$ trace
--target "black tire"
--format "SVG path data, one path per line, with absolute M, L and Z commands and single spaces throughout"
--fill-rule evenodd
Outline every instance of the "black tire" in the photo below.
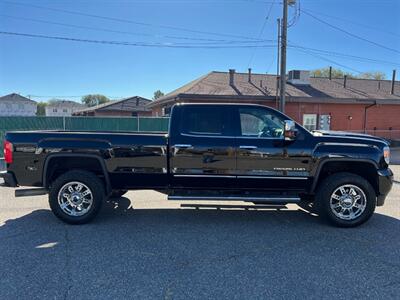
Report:
M 53 182 L 51 184 L 49 192 L 49 204 L 52 211 L 59 219 L 69 224 L 84 224 L 90 222 L 99 212 L 102 206 L 105 197 L 104 184 L 96 175 L 90 172 L 79 170 L 72 170 L 60 176 Z M 67 185 L 75 183 L 73 182 L 85 185 L 85 192 L 87 187 L 90 193 L 90 207 L 87 203 L 87 211 L 81 215 L 72 215 L 63 210 L 59 201 L 59 193 L 65 191 L 68 193 L 67 189 L 62 189 Z M 70 204 L 67 206 L 79 214 L 83 212 L 84 210 L 79 211 Z M 64 201 L 64 203 L 73 203 L 67 198 L 61 197 L 60 201 Z M 83 196 L 82 199 L 87 196 Z
M 372 186 L 367 180 L 360 176 L 352 173 L 342 172 L 330 176 L 323 181 L 316 193 L 315 204 L 320 216 L 328 221 L 332 224 L 339 227 L 353 227 L 358 226 L 369 220 L 375 211 L 376 203 L 376 194 Z M 344 187 L 345 195 L 349 195 L 349 197 L 343 196 L 347 200 L 341 201 L 332 197 L 334 196 L 338 198 L 337 192 L 343 194 L 339 187 Z M 361 200 L 355 201 L 355 195 L 350 195 L 352 186 L 354 187 L 353 192 L 358 192 L 357 195 L 361 195 Z M 332 206 L 339 205 L 348 205 L 352 208 L 344 208 L 341 206 L 336 209 Z M 357 207 L 352 207 L 352 203 L 357 202 Z M 350 211 L 355 214 L 352 219 L 350 215 Z M 359 206 L 363 206 L 365 209 L 359 209 Z M 336 201 L 336 203 L 331 204 L 331 201 Z M 343 216 L 339 218 L 338 213 Z M 349 219 L 343 219 L 343 217 L 347 218 Z M 358 213 L 354 213 L 355 210 Z M 348 214 L 343 213 L 342 211 Z
M 115 198 L 119 198 L 126 194 L 129 191 L 125 190 L 113 190 L 110 196 L 110 198 L 115 199 Z

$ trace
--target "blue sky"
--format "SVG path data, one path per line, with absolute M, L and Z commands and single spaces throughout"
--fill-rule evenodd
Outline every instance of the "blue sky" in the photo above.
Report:
M 217 49 L 142 47 L 85 43 L 4 35 L 0 35 L 0 95 L 15 92 L 25 95 L 46 96 L 31 98 L 38 101 L 54 96 L 80 101 L 79 96 L 90 93 L 100 93 L 112 97 L 123 97 L 137 95 L 152 97 L 153 92 L 158 89 L 168 92 L 212 70 L 227 71 L 230 67 L 244 73 L 250 65 L 256 73 L 276 73 L 276 49 L 274 41 L 265 41 L 266 48 L 231 48 Z M 96 40 L 119 41 L 176 45 L 180 43 L 216 43 L 210 40 L 246 41 L 248 46 L 249 37 L 276 41 L 276 20 L 282 13 L 281 1 L 275 1 L 261 36 L 260 32 L 271 5 L 271 0 L 78 0 L 30 0 L 6 1 L 0 0 L 0 31 L 13 32 Z M 288 69 L 313 69 L 339 63 L 345 71 L 383 71 L 389 79 L 394 68 L 400 69 L 400 0 L 300 0 L 300 15 L 288 31 L 289 42 L 296 45 L 385 61 L 389 63 L 370 63 L 324 53 L 315 54 L 305 53 L 293 48 L 288 48 Z M 30 4 L 51 8 L 122 19 L 151 25 L 144 25 L 108 20 L 32 7 Z M 379 46 L 357 39 L 327 26 L 306 15 L 306 11 L 335 26 L 345 29 L 351 33 L 379 44 Z M 109 30 L 103 31 L 69 27 L 38 22 L 38 20 Z M 235 35 L 240 37 L 233 37 L 195 33 L 188 30 Z M 292 7 L 289 11 L 289 19 L 293 17 L 295 11 Z M 186 30 L 175 30 L 170 27 L 177 27 Z

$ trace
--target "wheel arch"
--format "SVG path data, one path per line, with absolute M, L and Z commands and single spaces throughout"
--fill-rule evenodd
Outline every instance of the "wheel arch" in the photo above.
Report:
M 107 169 L 105 163 L 103 159 L 97 155 L 93 154 L 65 153 L 57 153 L 55 154 L 50 154 L 46 159 L 44 163 L 43 170 L 43 176 L 42 180 L 44 188 L 48 188 L 53 178 L 57 175 L 57 171 L 68 170 L 68 171 L 73 170 L 81 169 L 87 171 L 92 172 L 99 176 L 103 181 L 105 185 L 105 190 L 108 195 L 112 190 L 111 183 Z
M 378 179 L 377 172 L 378 168 L 377 164 L 373 161 L 365 159 L 328 159 L 321 162 L 318 167 L 315 174 L 314 179 L 310 192 L 314 194 L 317 188 L 318 184 L 322 182 L 326 178 L 330 175 L 335 173 L 342 172 L 346 172 L 355 174 L 360 176 L 364 178 L 371 184 L 374 189 L 376 194 L 379 195 Z

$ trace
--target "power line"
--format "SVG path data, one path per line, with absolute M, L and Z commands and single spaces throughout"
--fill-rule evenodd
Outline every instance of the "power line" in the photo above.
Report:
M 311 52 L 315 52 L 329 55 L 338 57 L 347 58 L 350 60 L 367 62 L 369 63 L 386 64 L 392 66 L 400 66 L 400 64 L 388 61 L 364 57 L 337 52 L 332 51 L 313 48 L 303 46 L 294 44 L 291 43 L 288 47 L 293 48 L 298 48 L 311 51 Z
M 259 40 L 264 31 L 266 25 L 271 14 L 273 6 L 274 6 L 275 0 L 271 3 L 271 4 L 268 11 L 263 23 L 260 31 L 258 35 L 257 40 Z M 254 49 L 254 51 L 252 53 L 248 63 L 248 68 L 249 68 L 252 62 L 255 55 L 257 49 Z
M 119 18 L 99 15 L 74 11 L 55 8 L 46 7 L 33 4 L 5 1 L 7 0 L 1 0 L 1 2 L 14 5 L 25 6 L 40 9 L 64 13 L 69 14 L 82 16 L 94 18 L 111 21 L 123 23 L 128 23 L 142 26 L 151 27 L 156 27 L 186 32 L 209 35 L 239 38 L 250 40 L 254 40 L 255 39 L 245 36 L 230 34 L 204 31 L 196 30 L 174 26 L 166 25 L 159 25 L 148 23 Z
M 314 53 L 311 52 L 307 50 L 298 48 L 294 48 L 299 51 L 307 54 L 313 56 L 311 57 L 316 57 L 322 60 L 329 62 L 333 64 L 349 70 L 357 73 L 361 74 L 362 72 L 358 70 L 340 63 L 337 62 L 331 59 L 325 57 L 321 55 Z
M 400 53 L 400 51 L 386 46 L 373 41 L 363 37 L 357 35 L 339 27 L 332 24 L 319 18 L 312 14 L 304 10 L 302 10 L 303 13 L 324 24 L 328 26 L 346 34 L 352 37 L 374 45 L 379 47 L 393 52 Z
M 94 2 L 98 3 L 119 4 L 123 4 L 121 3 L 127 4 L 146 3 L 146 4 L 150 3 L 165 4 L 175 3 L 184 4 L 217 4 L 221 3 L 225 4 L 229 3 L 230 4 L 234 3 L 238 4 L 247 3 L 255 3 L 268 4 L 272 1 L 256 0 L 124 0 L 118 0 L 120 1 L 112 0 L 92 0 L 94 1 L 86 0 L 80 0 L 80 2 L 92 3 Z M 56 2 L 70 2 L 70 0 L 59 0 Z
M 26 33 L 8 32 L 0 31 L 0 34 L 7 35 L 21 36 L 25 37 L 38 38 L 61 40 L 67 41 L 80 42 L 103 44 L 117 45 L 128 46 L 147 47 L 164 48 L 201 48 L 209 49 L 232 48 L 265 48 L 274 47 L 277 45 L 265 45 L 267 44 L 259 45 L 234 45 L 230 46 L 218 45 L 214 46 L 204 45 L 186 45 L 166 43 L 152 43 L 134 42 L 120 41 L 98 40 L 85 39 L 77 38 L 54 36 L 42 35 Z M 370 62 L 381 63 L 385 63 L 393 66 L 396 65 L 400 65 L 400 64 L 395 64 L 388 61 L 380 60 L 364 57 L 349 55 L 342 53 L 319 49 L 306 47 L 294 44 L 289 44 L 288 47 L 296 49 L 303 52 L 307 52 L 309 54 L 321 54 L 335 55 L 343 57 L 348 57 L 349 59 L 364 60 Z
M 295 0 L 293 4 L 290 6 L 294 6 L 295 12 L 294 10 L 294 14 L 292 18 L 288 23 L 288 28 L 294 26 L 298 21 L 300 17 L 300 0 Z
M 306 11 L 314 13 L 318 15 L 324 16 L 330 18 L 356 25 L 360 26 L 361 27 L 366 28 L 377 31 L 381 33 L 392 35 L 398 37 L 400 37 L 400 34 L 394 32 L 388 31 L 387 30 L 383 28 L 379 28 L 371 26 L 370 25 L 352 21 L 352 20 L 347 19 L 335 16 L 329 15 L 324 13 L 318 12 L 314 10 L 311 10 L 307 8 Z
M 142 33 L 135 32 L 114 30 L 110 29 L 78 25 L 65 23 L 56 22 L 44 20 L 15 16 L 6 15 L 0 14 L 1 17 L 3 17 L 20 20 L 49 24 L 68 27 L 73 28 L 94 30 L 95 31 L 115 33 L 144 36 L 160 38 L 167 38 L 184 40 L 188 40 L 203 41 L 217 43 L 244 43 L 242 44 L 249 43 L 259 43 L 269 41 L 274 41 L 272 40 L 264 40 L 256 41 L 244 40 L 246 41 L 240 40 L 225 40 L 219 39 L 199 38 L 195 38 L 178 36 L 162 35 L 158 35 Z
M 176 48 L 209 49 L 213 49 L 236 48 L 262 48 L 273 47 L 276 45 L 211 45 L 178 45 L 170 43 L 151 43 L 135 42 L 119 41 L 99 40 L 87 39 L 67 37 L 53 36 L 36 34 L 26 33 L 9 32 L 5 31 L 0 31 L 0 34 L 7 35 L 46 39 L 59 40 L 90 43 L 101 44 L 119 45 L 126 46 L 146 47 L 161 48 Z

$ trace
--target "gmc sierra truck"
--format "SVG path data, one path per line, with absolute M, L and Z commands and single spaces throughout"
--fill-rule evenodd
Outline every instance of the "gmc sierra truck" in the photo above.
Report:
M 57 217 L 70 224 L 83 224 L 95 218 L 106 198 L 122 196 L 127 190 L 152 189 L 166 193 L 169 200 L 209 200 L 244 201 L 258 204 L 281 205 L 292 203 L 317 214 L 337 226 L 348 227 L 360 225 L 372 216 L 376 206 L 382 206 L 392 186 L 393 174 L 389 167 L 390 151 L 387 141 L 377 137 L 340 132 L 310 132 L 280 112 L 264 106 L 244 104 L 178 104 L 173 107 L 170 120 L 169 133 L 31 131 L 27 132 L 9 132 L 5 135 L 4 154 L 7 170 L 0 175 L 8 187 L 26 186 L 31 188 L 15 190 L 16 196 L 30 196 L 48 193 L 50 207 Z

